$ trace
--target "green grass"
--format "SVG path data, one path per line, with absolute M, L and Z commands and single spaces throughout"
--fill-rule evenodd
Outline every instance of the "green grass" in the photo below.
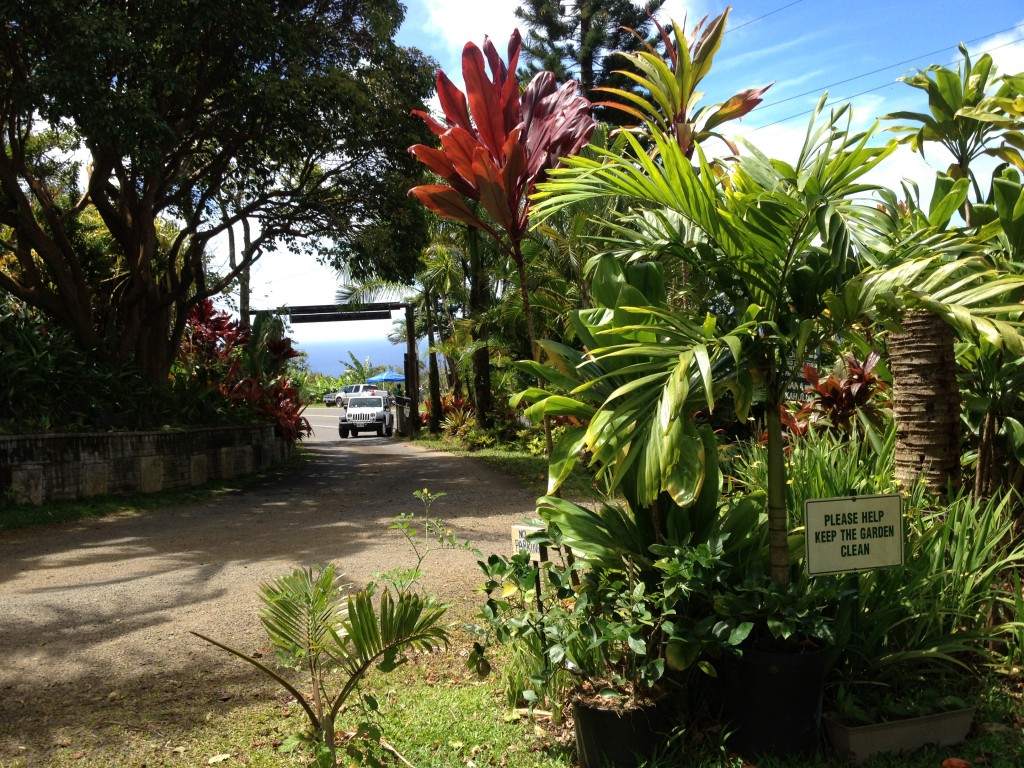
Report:
M 229 665 L 224 669 L 228 679 L 198 692 L 169 679 L 139 691 L 126 691 L 114 700 L 108 694 L 83 691 L 67 704 L 74 710 L 66 722 L 38 724 L 57 736 L 20 755 L 0 722 L 0 765 L 4 768 L 138 768 L 177 768 L 202 765 L 249 766 L 264 768 L 304 765 L 303 754 L 281 754 L 277 747 L 290 735 L 306 723 L 296 703 L 252 669 Z M 571 729 L 553 727 L 543 719 L 534 723 L 510 713 L 500 689 L 500 668 L 481 681 L 464 666 L 471 639 L 458 631 L 449 652 L 414 656 L 410 663 L 387 675 L 375 671 L 363 687 L 380 702 L 378 717 L 384 739 L 417 768 L 448 768 L 452 766 L 503 766 L 507 768 L 570 768 L 575 765 Z M 977 713 L 974 732 L 965 744 L 951 747 L 928 747 L 901 757 L 883 756 L 866 761 L 865 768 L 938 768 L 945 758 L 958 757 L 985 768 L 1016 768 L 1024 763 L 1020 680 L 993 682 Z M 765 759 L 752 763 L 724 754 L 707 725 L 679 723 L 684 733 L 677 749 L 649 764 L 648 768 L 739 768 L 756 764 L 757 768 L 838 768 L 846 764 L 828 755 L 790 760 Z M 353 710 L 339 725 L 351 729 L 359 719 Z M 343 767 L 356 764 L 343 759 Z
M 481 681 L 465 667 L 463 648 L 440 656 L 421 658 L 417 662 L 371 682 L 380 699 L 385 739 L 417 768 L 466 765 L 471 762 L 478 766 L 501 765 L 511 768 L 567 768 L 572 765 L 573 748 L 558 739 L 560 734 L 508 712 L 496 677 Z
M 454 437 L 432 435 L 422 429 L 415 439 L 416 443 L 434 449 L 478 460 L 495 469 L 516 478 L 538 496 L 545 495 L 547 491 L 548 465 L 546 457 L 532 455 L 516 444 L 471 449 Z M 578 465 L 562 487 L 563 495 L 570 498 L 592 498 L 594 477 L 584 468 Z

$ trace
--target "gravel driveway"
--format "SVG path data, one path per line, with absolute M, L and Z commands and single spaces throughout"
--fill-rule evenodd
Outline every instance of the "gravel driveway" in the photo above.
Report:
M 142 692 L 176 688 L 230 693 L 234 685 L 252 685 L 252 674 L 188 633 L 192 629 L 250 651 L 267 645 L 256 618 L 258 585 L 299 566 L 335 560 L 351 582 L 361 584 L 387 569 L 412 563 L 412 553 L 400 532 L 387 530 L 392 517 L 404 512 L 423 513 L 412 491 L 423 488 L 446 493 L 432 508 L 460 539 L 468 538 L 483 552 L 508 552 L 510 527 L 532 511 L 535 497 L 516 481 L 474 461 L 379 437 L 338 438 L 336 410 L 317 408 L 306 411 L 317 433 L 306 444 L 312 458 L 298 469 L 193 504 L 0 534 L 0 751 L 0 766 L 13 757 L 40 754 L 75 739 L 82 707 L 109 707 L 111 721 L 132 716 L 130 701 L 140 701 Z M 469 602 L 481 578 L 474 555 L 461 551 L 434 552 L 425 562 L 424 589 L 450 601 Z

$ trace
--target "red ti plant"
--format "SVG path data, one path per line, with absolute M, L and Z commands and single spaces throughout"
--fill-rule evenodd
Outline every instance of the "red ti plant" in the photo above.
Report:
M 489 38 L 485 37 L 482 51 L 470 41 L 464 48 L 462 62 L 465 94 L 440 70 L 437 75 L 437 91 L 445 119 L 443 123 L 423 112 L 415 111 L 440 139 L 440 149 L 420 144 L 410 148 L 411 153 L 447 183 L 416 186 L 410 192 L 433 212 L 483 230 L 496 240 L 517 265 L 530 345 L 537 354 L 521 243 L 528 232 L 529 196 L 538 182 L 566 156 L 577 153 L 587 144 L 597 124 L 590 114 L 591 103 L 578 93 L 578 85 L 574 80 L 557 87 L 552 72 L 539 72 L 520 95 L 516 69 L 522 43 L 518 29 L 511 36 L 508 46 L 508 64 L 504 63 Z M 479 216 L 469 202 L 477 203 L 492 219 Z
M 817 369 L 807 363 L 803 367 L 802 372 L 809 385 L 806 390 L 812 398 L 804 403 L 796 415 L 797 422 L 816 424 L 824 421 L 830 426 L 848 433 L 851 429 L 853 420 L 858 413 L 875 423 L 879 417 L 878 395 L 888 390 L 888 384 L 873 373 L 881 356 L 873 350 L 862 364 L 851 353 L 843 356 L 846 372 L 842 377 L 832 374 L 823 379 Z
M 235 407 L 244 406 L 264 419 L 273 423 L 287 442 L 294 443 L 303 435 L 312 434 L 311 426 L 302 413 L 305 407 L 300 401 L 297 389 L 284 373 L 287 361 L 298 355 L 287 337 L 277 337 L 263 317 L 252 330 L 243 327 L 227 313 L 215 309 L 211 300 L 207 299 L 197 303 L 190 311 L 182 345 L 179 353 L 178 364 L 183 373 L 197 386 L 217 392 Z

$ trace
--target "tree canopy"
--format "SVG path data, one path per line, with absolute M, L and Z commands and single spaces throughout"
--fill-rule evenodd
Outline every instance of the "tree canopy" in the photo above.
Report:
M 411 114 L 431 91 L 434 63 L 418 51 L 397 47 L 392 38 L 405 13 L 398 0 L 194 1 L 141 0 L 128 4 L 112 1 L 26 0 L 8 4 L 0 34 L 3 68 L 0 79 L 0 288 L 36 307 L 72 331 L 81 345 L 160 378 L 171 368 L 189 306 L 224 289 L 237 274 L 274 246 L 316 251 L 327 263 L 346 263 L 354 274 L 410 278 L 427 233 L 422 208 L 404 195 L 421 174 L 406 148 L 427 136 L 423 123 Z M 215 239 L 245 220 L 255 232 L 229 274 L 208 277 L 207 262 Z
M 528 32 L 523 45 L 526 61 L 523 70 L 531 77 L 541 71 L 551 71 L 558 82 L 579 81 L 583 95 L 593 102 L 601 100 L 592 92 L 595 87 L 633 88 L 632 82 L 616 71 L 630 67 L 627 61 L 613 54 L 618 51 L 633 52 L 641 48 L 651 28 L 651 16 L 664 4 L 664 0 L 647 0 L 639 3 L 632 0 L 580 0 L 570 5 L 558 0 L 525 0 L 516 10 L 516 16 L 526 25 Z M 616 121 L 621 120 L 621 115 L 601 111 L 600 118 Z

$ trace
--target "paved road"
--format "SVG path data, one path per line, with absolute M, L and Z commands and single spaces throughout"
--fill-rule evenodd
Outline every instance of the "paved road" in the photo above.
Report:
M 411 562 L 411 551 L 399 532 L 387 529 L 394 515 L 423 511 L 412 491 L 423 487 L 447 493 L 433 508 L 460 538 L 470 538 L 484 552 L 509 550 L 509 527 L 533 510 L 534 497 L 515 481 L 478 463 L 395 440 L 368 435 L 341 440 L 337 432 L 337 409 L 321 408 L 306 411 L 316 435 L 305 443 L 311 459 L 296 470 L 262 479 L 242 490 L 218 494 L 195 504 L 0 534 L 0 704 L 0 761 L 33 709 L 60 708 L 68 718 L 68 702 L 84 690 L 113 695 L 162 680 L 186 681 L 229 673 L 220 654 L 187 633 L 193 629 L 251 650 L 266 644 L 256 621 L 257 585 L 299 566 L 334 559 L 352 582 L 362 584 L 376 573 Z M 436 552 L 426 560 L 425 588 L 447 599 L 470 601 L 481 577 L 474 556 L 465 552 Z

